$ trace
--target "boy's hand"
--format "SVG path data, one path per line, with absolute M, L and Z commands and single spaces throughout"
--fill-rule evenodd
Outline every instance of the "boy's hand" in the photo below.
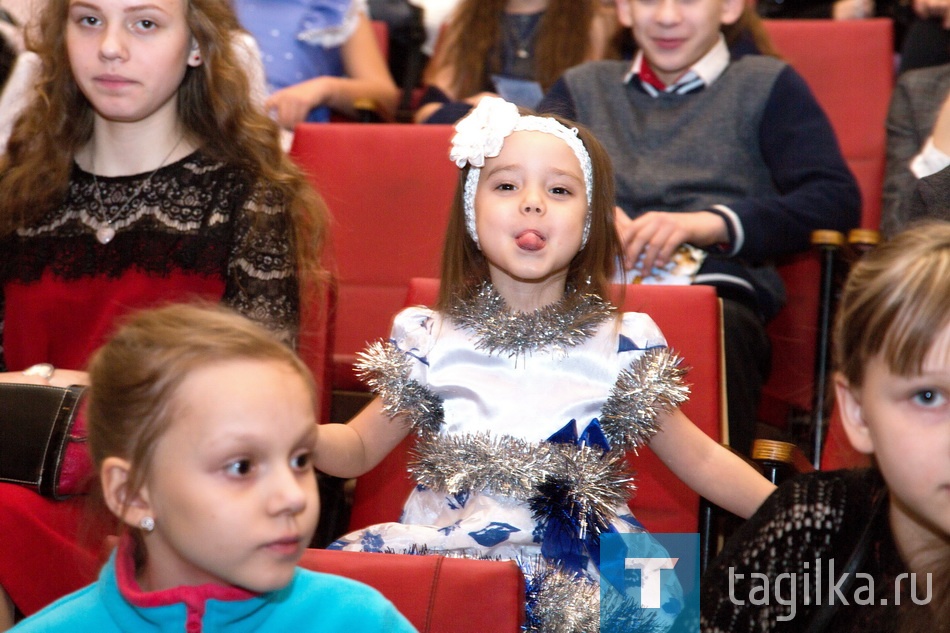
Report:
M 914 11 L 921 19 L 936 18 L 940 18 L 944 24 L 944 28 L 950 28 L 950 11 L 948 11 L 948 0 L 913 0 L 912 3 Z
M 937 117 L 932 134 L 932 140 L 935 147 L 944 153 L 950 155 L 950 93 L 943 103 Z
M 725 222 L 719 215 L 706 211 L 683 213 L 677 213 L 650 211 L 634 219 L 629 218 L 620 207 L 615 207 L 615 226 L 621 242 L 625 270 L 631 270 L 636 265 L 646 271 L 652 270 L 654 266 L 663 267 L 681 244 L 688 243 L 701 248 L 728 241 L 728 234 Z M 643 259 L 638 262 L 642 254 Z
M 858 19 L 874 16 L 874 4 L 872 0 L 839 0 L 832 5 L 832 18 L 837 20 Z

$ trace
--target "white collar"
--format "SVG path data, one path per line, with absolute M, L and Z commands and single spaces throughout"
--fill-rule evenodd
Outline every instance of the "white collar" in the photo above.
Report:
M 707 87 L 716 81 L 729 65 L 731 56 L 724 36 L 720 33 L 717 43 L 681 77 L 667 88 L 669 92 L 682 81 L 692 77 L 691 73 L 700 78 Z M 638 50 L 635 56 L 630 70 L 624 78 L 624 82 L 629 82 L 633 77 L 638 76 L 644 60 L 643 50 Z

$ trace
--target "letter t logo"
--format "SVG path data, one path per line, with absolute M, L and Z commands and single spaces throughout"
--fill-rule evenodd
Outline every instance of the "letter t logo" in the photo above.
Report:
M 661 569 L 673 570 L 679 558 L 625 558 L 625 569 L 639 569 L 641 573 L 641 591 L 640 600 L 642 608 L 661 608 Z

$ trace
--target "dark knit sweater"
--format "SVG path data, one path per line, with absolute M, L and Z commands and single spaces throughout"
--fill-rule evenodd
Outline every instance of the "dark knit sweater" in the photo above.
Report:
M 723 204 L 736 214 L 730 227 L 733 243 L 725 254 L 711 254 L 700 275 L 730 275 L 736 284 L 751 283 L 764 314 L 772 314 L 784 302 L 783 287 L 770 262 L 776 257 L 809 249 L 811 232 L 822 227 L 846 231 L 858 225 L 861 196 L 854 179 L 842 157 L 830 123 L 801 77 L 784 63 L 769 57 L 750 55 L 733 61 L 713 84 L 700 91 L 684 95 L 666 94 L 651 98 L 636 81 L 624 82 L 630 63 L 621 61 L 591 62 L 571 69 L 549 92 L 538 109 L 558 113 L 588 126 L 605 146 L 616 170 L 617 202 L 632 218 L 646 211 L 699 211 Z M 718 284 L 724 279 L 712 276 L 709 283 Z
M 825 631 L 844 632 L 895 631 L 903 609 L 915 608 L 913 597 L 920 601 L 927 596 L 923 590 L 912 596 L 907 576 L 897 585 L 896 578 L 907 571 L 898 553 L 889 528 L 886 500 L 876 513 L 871 512 L 876 500 L 888 492 L 877 470 L 855 470 L 807 473 L 784 483 L 733 536 L 702 578 L 702 629 L 704 633 L 803 632 L 817 609 L 829 603 L 829 598 L 866 526 L 870 526 L 866 558 L 855 574 L 852 586 L 839 593 L 850 603 L 846 606 L 835 595 L 836 610 Z M 769 582 L 768 594 L 754 592 L 764 586 L 763 576 L 752 576 L 761 573 Z M 782 573 L 796 574 L 776 583 Z M 830 566 L 834 565 L 834 581 L 830 580 Z M 870 577 L 873 581 L 873 595 L 868 590 Z M 900 606 L 895 606 L 895 596 L 900 596 Z M 794 585 L 794 600 L 790 592 Z

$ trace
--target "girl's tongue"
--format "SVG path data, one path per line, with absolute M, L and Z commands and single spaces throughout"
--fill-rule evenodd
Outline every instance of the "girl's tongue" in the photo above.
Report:
M 529 251 L 536 251 L 544 248 L 546 240 L 538 233 L 531 230 L 523 232 L 517 236 L 516 243 L 519 248 Z

